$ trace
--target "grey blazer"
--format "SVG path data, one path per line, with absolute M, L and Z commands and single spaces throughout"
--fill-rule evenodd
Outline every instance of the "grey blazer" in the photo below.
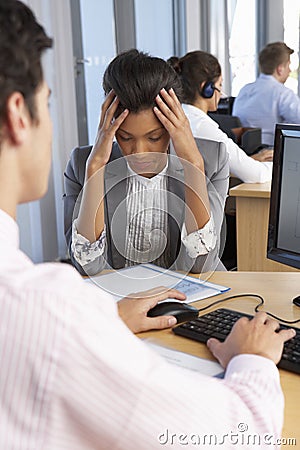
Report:
M 220 250 L 222 246 L 221 231 L 223 221 L 225 200 L 228 192 L 229 172 L 228 155 L 224 143 L 195 138 L 196 142 L 204 160 L 210 206 L 214 219 L 218 240 L 217 246 L 206 255 L 202 255 L 194 259 L 189 257 L 181 240 L 181 229 L 184 222 L 185 213 L 184 208 L 184 177 L 183 168 L 179 159 L 174 156 L 170 158 L 167 172 L 168 206 L 168 232 L 166 252 L 167 252 L 168 267 L 175 270 L 182 270 L 197 273 L 215 270 L 225 270 L 219 258 Z M 64 174 L 65 193 L 64 198 L 64 223 L 65 235 L 72 263 L 82 274 L 94 275 L 105 268 L 119 269 L 125 266 L 124 250 L 125 246 L 125 233 L 127 220 L 126 203 L 126 182 L 127 166 L 117 143 L 114 143 L 110 160 L 105 170 L 104 182 L 105 186 L 105 202 L 106 246 L 104 254 L 92 262 L 82 267 L 75 260 L 71 250 L 72 230 L 72 222 L 78 215 L 81 198 L 80 194 L 84 183 L 86 161 L 92 148 L 91 146 L 77 147 L 72 152 Z

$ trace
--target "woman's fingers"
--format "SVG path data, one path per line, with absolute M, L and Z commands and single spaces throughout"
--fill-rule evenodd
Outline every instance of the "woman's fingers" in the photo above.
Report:
M 156 99 L 157 106 L 153 109 L 157 117 L 170 134 L 171 135 L 175 132 L 179 132 L 186 133 L 187 122 L 188 122 L 181 105 L 173 89 L 170 89 L 168 93 L 165 89 L 162 89 Z
M 110 101 L 106 102 L 107 98 L 105 101 L 102 106 L 102 109 L 100 122 L 99 127 L 105 129 L 109 128 L 114 118 L 114 115 L 118 107 L 119 103 L 119 100 L 115 95 L 113 99 L 112 97 Z
M 101 112 L 99 124 L 98 129 L 102 128 L 103 124 L 105 119 L 106 113 L 109 107 L 112 103 L 113 101 L 116 97 L 113 90 L 111 90 L 107 96 L 102 104 L 101 108 Z
M 158 105 L 161 110 L 170 120 L 175 119 L 180 120 L 185 117 L 183 110 L 179 101 L 173 89 L 170 89 L 168 93 L 165 89 L 162 89 L 156 99 Z
M 126 108 L 116 119 L 115 114 L 119 105 L 119 100 L 112 89 L 106 97 L 102 105 L 101 111 L 101 115 L 99 124 L 98 129 L 98 133 L 107 132 L 114 134 L 125 119 L 129 112 Z

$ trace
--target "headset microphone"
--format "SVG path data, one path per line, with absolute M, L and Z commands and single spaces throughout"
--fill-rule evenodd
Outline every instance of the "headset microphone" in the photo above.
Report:
M 200 95 L 205 98 L 212 98 L 216 89 L 214 83 L 211 81 L 207 81 L 209 82 L 206 82 L 200 92 Z

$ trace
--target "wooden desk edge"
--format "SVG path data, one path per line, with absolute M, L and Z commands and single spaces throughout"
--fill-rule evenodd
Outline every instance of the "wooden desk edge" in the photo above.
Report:
M 232 187 L 229 191 L 229 195 L 235 197 L 243 197 L 266 198 L 270 198 L 271 188 L 271 182 L 268 182 L 264 183 L 243 183 L 239 185 Z

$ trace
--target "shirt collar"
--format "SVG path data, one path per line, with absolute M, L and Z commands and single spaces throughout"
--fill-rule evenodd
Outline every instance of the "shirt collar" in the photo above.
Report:
M 126 161 L 128 172 L 130 176 L 130 180 L 133 176 L 140 183 L 145 184 L 143 185 L 149 186 L 154 185 L 161 180 L 161 178 L 165 176 L 167 172 L 168 166 L 168 160 L 167 158 L 167 162 L 164 168 L 158 174 L 151 178 L 147 178 L 140 175 L 133 171 L 127 161 Z
M 264 79 L 266 80 L 273 81 L 274 83 L 278 83 L 282 84 L 272 75 L 264 74 L 265 73 L 260 73 L 259 76 L 260 79 Z
M 19 228 L 16 222 L 12 218 L 12 217 L 2 210 L 0 208 L 0 239 L 1 245 L 5 243 L 5 246 L 11 246 L 15 248 L 19 248 Z

